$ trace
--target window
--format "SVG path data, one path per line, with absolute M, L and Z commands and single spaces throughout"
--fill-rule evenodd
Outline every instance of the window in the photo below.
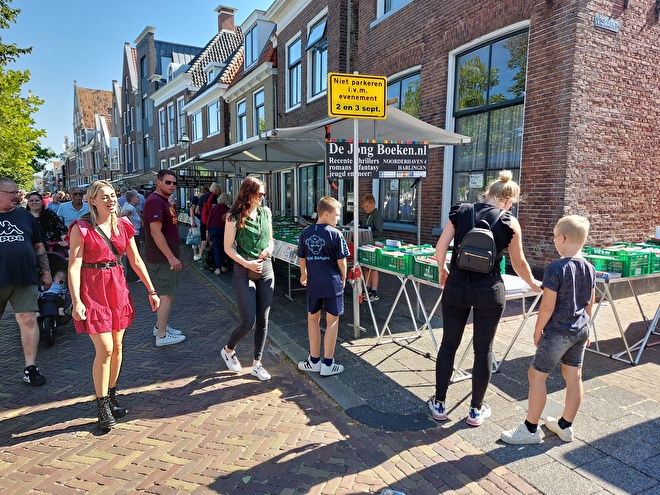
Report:
M 167 107 L 168 123 L 168 134 L 169 140 L 168 144 L 170 147 L 175 145 L 177 143 L 176 128 L 175 117 L 174 104 L 170 103 Z
M 420 111 L 420 95 L 421 77 L 419 72 L 417 72 L 403 77 L 388 83 L 388 92 L 387 96 L 388 100 L 395 98 L 398 100 L 394 106 L 399 109 L 419 119 Z
M 158 110 L 159 124 L 159 137 L 160 141 L 159 145 L 159 149 L 164 149 L 166 144 L 166 140 L 165 117 L 165 110 L 162 108 Z
M 178 121 L 179 127 L 178 136 L 177 136 L 179 140 L 186 132 L 186 117 L 184 109 L 183 111 L 184 103 L 184 99 L 182 98 L 177 100 L 178 117 Z
M 258 33 L 257 26 L 255 26 L 246 33 L 244 42 L 245 44 L 245 68 L 249 67 L 258 61 L 259 55 L 258 37 Z
M 212 135 L 218 133 L 220 130 L 221 115 L 220 114 L 220 101 L 216 99 L 216 101 L 208 105 L 208 135 Z
M 215 77 L 215 73 L 214 70 L 210 70 L 207 75 L 207 84 L 211 84 L 213 81 Z
M 263 89 L 254 93 L 254 136 L 266 130 L 265 115 L 265 94 Z
M 325 192 L 325 164 L 302 167 L 299 169 L 300 179 L 300 214 L 309 219 L 315 211 L 316 206 L 320 198 L 324 196 Z
M 169 160 L 169 167 L 170 169 L 176 165 L 177 161 L 176 157 L 171 157 Z
M 384 13 L 387 13 L 407 3 L 408 3 L 409 0 L 384 0 Z
M 200 141 L 203 137 L 202 118 L 202 112 L 201 110 L 192 115 L 192 136 L 191 138 L 192 142 Z
M 244 141 L 247 137 L 247 132 L 246 109 L 246 101 L 244 100 L 237 104 L 237 141 Z
M 407 223 L 413 224 L 416 222 L 417 210 L 417 189 L 412 187 L 416 179 L 381 179 L 380 183 L 381 191 L 381 212 L 384 220 L 388 222 Z
M 301 39 L 299 38 L 288 46 L 287 51 L 287 108 L 293 108 L 301 103 L 302 80 L 301 61 Z
M 327 90 L 327 41 L 326 34 L 327 18 L 324 18 L 312 27 L 309 32 L 306 48 L 308 55 L 309 64 L 311 96 L 315 96 Z
M 484 191 L 488 183 L 497 178 L 499 171 L 506 169 L 513 172 L 514 180 L 519 180 L 522 149 L 522 137 L 528 39 L 528 31 L 523 31 L 478 47 L 457 56 L 456 63 L 454 105 L 453 113 L 456 122 L 455 131 L 472 137 L 472 143 L 455 150 L 453 167 L 452 202 L 475 202 Z

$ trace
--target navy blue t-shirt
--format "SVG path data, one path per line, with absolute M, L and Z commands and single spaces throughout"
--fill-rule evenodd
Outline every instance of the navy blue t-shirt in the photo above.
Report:
M 595 268 L 583 258 L 579 257 L 564 258 L 550 263 L 545 269 L 542 287 L 558 293 L 554 311 L 543 332 L 551 332 L 561 334 L 573 334 L 584 328 L 588 324 L 589 319 L 585 309 L 591 299 L 591 295 L 595 285 Z
M 308 278 L 307 283 L 307 297 L 319 299 L 338 296 L 343 294 L 343 283 L 337 260 L 349 257 L 349 250 L 343 236 L 339 230 L 326 224 L 314 224 L 305 228 L 300 235 L 297 253 L 298 258 L 305 258 Z
M 38 285 L 37 263 L 35 250 L 33 244 L 45 242 L 43 231 L 35 217 L 27 211 L 21 208 L 16 208 L 8 213 L 0 213 L 0 287 Z

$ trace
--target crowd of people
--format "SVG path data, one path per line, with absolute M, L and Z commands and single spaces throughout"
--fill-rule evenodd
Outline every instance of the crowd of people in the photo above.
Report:
M 127 281 L 129 271 L 143 283 L 152 310 L 157 314 L 153 330 L 156 348 L 180 343 L 187 339 L 183 332 L 169 325 L 182 267 L 177 207 L 173 199 L 177 186 L 177 175 L 168 169 L 157 172 L 155 191 L 147 197 L 136 190 L 120 189 L 119 196 L 111 183 L 99 180 L 86 189 L 72 187 L 69 202 L 64 194 L 23 194 L 11 180 L 0 179 L 0 218 L 6 233 L 0 255 L 0 314 L 10 302 L 19 326 L 25 362 L 23 380 L 34 387 L 47 383 L 36 364 L 39 334 L 36 316 L 38 288 L 60 292 L 68 279 L 75 331 L 89 335 L 95 350 L 92 377 L 97 403 L 99 427 L 109 429 L 128 412 L 118 404 L 117 387 L 123 354 L 122 341 L 136 314 Z M 487 222 L 493 242 L 492 263 L 486 271 L 465 267 L 455 255 L 448 266 L 440 262 L 438 283 L 442 289 L 443 334 L 437 356 L 435 394 L 427 403 L 435 421 L 448 420 L 447 391 L 468 318 L 472 313 L 474 359 L 470 405 L 466 421 L 471 426 L 480 426 L 492 413 L 484 400 L 491 376 L 492 346 L 505 303 L 506 291 L 499 267 L 503 251 L 507 248 L 513 270 L 534 291 L 543 293 L 534 333 L 535 355 L 529 370 L 529 408 L 525 421 L 517 428 L 501 433 L 502 442 L 513 444 L 530 444 L 542 441 L 538 425 L 546 400 L 545 380 L 559 362 L 568 388 L 562 418 L 545 417 L 548 429 L 567 442 L 573 439 L 572 425 L 582 400 L 581 372 L 594 300 L 595 270 L 580 254 L 590 229 L 588 219 L 575 215 L 564 217 L 555 225 L 553 241 L 561 259 L 547 265 L 542 282 L 536 280 L 524 255 L 520 223 L 511 212 L 521 192 L 507 170 L 488 186 L 483 202 L 453 206 L 436 246 L 436 258 L 443 261 L 452 244 L 458 253 L 476 223 Z M 232 271 L 232 285 L 238 308 L 238 326 L 229 336 L 219 353 L 230 372 L 242 372 L 237 350 L 242 340 L 253 332 L 253 353 L 250 374 L 263 382 L 272 378 L 262 363 L 275 282 L 272 258 L 274 246 L 271 210 L 262 203 L 267 194 L 265 182 L 253 177 L 244 178 L 234 200 L 216 183 L 199 190 L 190 203 L 191 228 L 200 228 L 201 244 L 192 259 L 198 262 L 207 246 L 212 246 L 215 276 Z M 318 222 L 305 228 L 299 237 L 300 283 L 307 288 L 309 355 L 297 368 L 329 377 L 345 370 L 334 358 L 340 317 L 343 313 L 349 249 L 338 228 L 342 203 L 328 195 L 317 203 Z M 366 215 L 363 222 L 377 238 L 383 234 L 383 217 L 377 209 L 374 196 L 368 193 L 360 203 Z M 68 275 L 51 273 L 45 247 L 51 244 L 68 247 Z M 368 281 L 367 293 L 372 301 L 379 299 L 377 272 Z M 320 323 L 322 309 L 326 316 L 325 334 L 322 339 Z

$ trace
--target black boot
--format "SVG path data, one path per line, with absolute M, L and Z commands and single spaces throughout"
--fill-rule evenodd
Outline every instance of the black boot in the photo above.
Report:
M 123 417 L 127 414 L 127 410 L 123 407 L 119 406 L 116 398 L 116 387 L 114 387 L 109 389 L 110 408 L 113 415 L 115 419 Z
M 97 398 L 98 421 L 100 429 L 109 429 L 113 427 L 117 424 L 115 419 L 112 414 L 110 407 L 110 396 Z

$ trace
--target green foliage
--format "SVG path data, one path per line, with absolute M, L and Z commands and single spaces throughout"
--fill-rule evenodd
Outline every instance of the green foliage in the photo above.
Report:
M 35 122 L 32 116 L 44 102 L 29 90 L 26 97 L 22 93 L 22 87 L 31 80 L 29 71 L 8 70 L 6 66 L 20 56 L 31 53 L 32 48 L 19 48 L 14 44 L 4 44 L 0 36 L 0 177 L 10 179 L 23 187 L 28 187 L 32 181 L 32 176 L 35 172 L 44 169 L 45 162 L 57 156 L 52 150 L 42 148 L 39 139 L 45 136 L 45 131 L 34 127 Z M 7 29 L 11 23 L 15 23 L 20 10 L 9 7 L 12 0 L 0 0 L 0 29 Z
M 0 67 L 0 177 L 8 178 L 23 186 L 31 184 L 31 178 L 35 171 L 31 166 L 36 155 L 36 151 L 39 146 L 39 138 L 45 137 L 45 131 L 34 128 L 34 121 L 32 116 L 43 102 L 29 91 L 27 96 L 21 96 L 21 87 L 29 81 L 29 71 L 14 71 Z
M 16 58 L 22 55 L 31 53 L 32 48 L 19 48 L 14 44 L 6 44 L 2 43 L 2 37 L 0 37 L 0 65 L 5 65 L 10 62 L 14 62 Z M 15 23 L 18 15 L 22 11 L 19 9 L 14 9 L 9 6 L 12 0 L 0 0 L 0 29 L 7 29 L 11 23 Z

